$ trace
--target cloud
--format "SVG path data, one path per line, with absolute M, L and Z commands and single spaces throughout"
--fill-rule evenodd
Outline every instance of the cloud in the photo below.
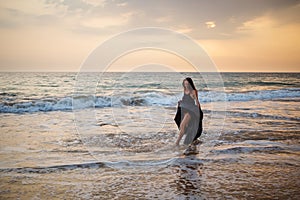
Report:
M 22 13 L 28 15 L 37 16 L 51 14 L 57 14 L 57 8 L 50 4 L 46 4 L 42 1 L 38 0 L 31 0 L 31 2 L 14 0 L 9 0 L 11 1 L 1 1 L 0 6 L 1 10 L 11 10 Z
M 83 27 L 94 28 L 108 28 L 112 26 L 122 26 L 126 25 L 134 13 L 132 12 L 127 12 L 129 13 L 124 13 L 118 16 L 104 17 L 99 16 L 97 17 L 91 17 L 84 19 L 81 20 L 81 25 L 85 26 Z
M 215 61 L 221 71 L 295 71 L 299 71 L 300 61 L 299 57 L 300 47 L 300 41 L 299 37 L 300 29 L 300 24 L 296 21 L 289 21 L 289 23 L 282 23 L 283 21 L 287 22 L 287 19 L 281 19 L 285 17 L 278 13 L 269 12 L 262 16 L 257 17 L 243 23 L 236 31 L 237 36 L 226 40 L 217 40 L 213 39 L 209 40 L 199 40 L 199 43 L 202 44 Z M 280 20 L 278 14 L 282 17 Z M 282 9 L 282 13 L 285 13 Z
M 105 0 L 82 0 L 82 2 L 87 4 L 90 5 L 91 5 L 95 7 L 99 6 L 104 7 L 106 2 Z
M 246 21 L 239 27 L 237 27 L 237 33 L 243 34 L 244 33 L 251 33 L 254 31 L 262 30 L 267 31 L 265 30 L 272 27 L 276 24 L 274 20 L 271 18 L 267 16 L 261 16 L 256 18 L 255 18 L 251 20 Z
M 32 27 L 43 26 L 48 26 L 60 24 L 59 20 L 55 20 L 59 18 L 64 18 L 67 11 L 67 7 L 63 5 L 46 4 L 42 1 L 34 0 L 30 3 L 26 1 L 20 1 L 13 0 L 9 1 L 1 1 L 0 6 L 0 30 L 9 28 L 16 29 L 20 29 Z
M 129 1 L 119 0 L 110 1 L 104 0 L 63 0 L 65 1 L 49 0 L 42 1 L 36 0 L 31 0 L 31 3 L 20 1 L 12 0 L 0 2 L 1 12 L 0 16 L 7 15 L 1 19 L 2 23 L 8 25 L 10 24 L 34 26 L 44 24 L 56 23 L 65 29 L 74 30 L 79 32 L 99 35 L 99 28 L 103 29 L 106 28 L 106 32 L 116 33 L 115 31 L 122 31 L 143 26 L 159 26 L 167 28 L 177 27 L 182 32 L 189 33 L 190 36 L 199 39 L 226 39 L 245 34 L 240 31 L 243 27 L 245 32 L 248 25 L 255 17 L 262 16 L 267 12 L 279 13 L 286 8 L 298 5 L 295 0 L 287 1 L 271 0 L 259 1 L 261 0 L 245 1 L 233 0 L 212 2 L 199 0 L 190 1 L 188 4 L 183 1 L 171 0 L 158 1 L 147 1 L 133 0 Z M 134 13 L 129 17 L 125 16 L 124 13 Z M 178 24 L 184 24 L 189 27 L 178 27 Z M 216 28 L 213 32 L 209 29 Z M 285 16 L 290 16 L 287 12 Z M 216 27 L 216 21 L 218 26 Z
M 117 6 L 121 7 L 126 6 L 127 6 L 128 3 L 127 2 L 123 2 L 121 3 L 117 3 Z
M 15 66 L 22 66 L 22 63 L 29 65 L 39 64 L 48 65 L 55 63 L 61 67 L 61 63 L 72 65 L 76 65 L 75 58 L 69 55 L 74 55 L 78 58 L 84 57 L 78 49 L 85 49 L 85 53 L 90 51 L 96 44 L 114 34 L 138 27 L 153 26 L 172 29 L 185 34 L 198 41 L 204 42 L 215 55 L 223 57 L 222 63 L 229 63 L 228 58 L 232 59 L 231 64 L 241 65 L 249 54 L 252 60 L 263 60 L 264 64 L 272 63 L 273 56 L 270 52 L 277 56 L 277 62 L 283 64 L 284 60 L 294 66 L 296 62 L 296 51 L 299 55 L 299 31 L 300 17 L 299 13 L 300 3 L 296 0 L 285 1 L 281 0 L 257 0 L 245 1 L 237 0 L 217 1 L 191 0 L 187 2 L 179 0 L 150 1 L 130 0 L 50 0 L 30 0 L 26 1 L 14 0 L 0 2 L 0 41 L 2 45 L 0 60 L 6 63 L 0 61 L 0 65 Z M 280 56 L 277 47 L 281 48 L 284 53 L 282 60 L 278 60 Z M 62 44 L 66 46 L 62 51 L 59 46 L 55 46 L 52 44 Z M 259 57 L 258 52 L 267 58 Z M 294 62 L 289 62 L 289 57 Z M 57 51 L 59 55 L 55 56 Z
M 208 29 L 215 28 L 216 26 L 215 22 L 213 21 L 209 21 L 205 23 Z
M 172 29 L 178 32 L 186 34 L 189 33 L 190 33 L 194 30 L 192 28 L 186 25 L 179 25 L 181 26 L 173 27 Z
M 156 22 L 161 23 L 170 22 L 171 20 L 171 16 L 161 16 L 163 17 L 159 17 L 155 19 Z

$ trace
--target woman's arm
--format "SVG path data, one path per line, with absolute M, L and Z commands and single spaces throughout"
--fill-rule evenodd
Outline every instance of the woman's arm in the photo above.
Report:
M 198 98 L 198 94 L 197 90 L 193 90 L 193 95 L 196 101 L 197 106 L 200 108 L 200 103 Z

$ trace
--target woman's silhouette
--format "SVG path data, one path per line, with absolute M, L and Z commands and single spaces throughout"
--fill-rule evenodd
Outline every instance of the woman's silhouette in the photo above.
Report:
M 180 141 L 182 138 L 185 133 L 186 137 L 183 144 L 187 144 L 185 145 L 191 144 L 195 145 L 201 143 L 198 139 L 200 136 L 202 132 L 202 126 L 203 112 L 202 112 L 200 103 L 198 99 L 198 92 L 194 84 L 192 78 L 188 77 L 183 80 L 182 85 L 183 85 L 184 93 L 183 98 L 178 103 L 177 111 L 176 115 L 174 119 L 180 131 L 179 130 L 179 135 L 175 145 L 179 145 Z

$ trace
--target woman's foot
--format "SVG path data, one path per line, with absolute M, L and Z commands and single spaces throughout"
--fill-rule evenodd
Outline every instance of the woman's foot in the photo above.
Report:
M 198 154 L 199 152 L 197 149 L 196 145 L 190 144 L 186 150 L 184 151 L 184 155 Z
M 191 143 L 194 145 L 198 145 L 204 143 L 198 138 Z

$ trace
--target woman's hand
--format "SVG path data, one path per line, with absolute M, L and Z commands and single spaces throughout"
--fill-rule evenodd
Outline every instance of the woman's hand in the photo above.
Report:
M 198 97 L 198 91 L 197 90 L 193 90 L 192 94 L 195 101 L 195 105 L 196 105 L 201 109 L 200 103 Z
M 198 103 L 198 108 L 201 109 L 200 103 Z
M 180 104 L 182 101 L 183 100 L 179 100 L 178 103 L 179 106 Z

